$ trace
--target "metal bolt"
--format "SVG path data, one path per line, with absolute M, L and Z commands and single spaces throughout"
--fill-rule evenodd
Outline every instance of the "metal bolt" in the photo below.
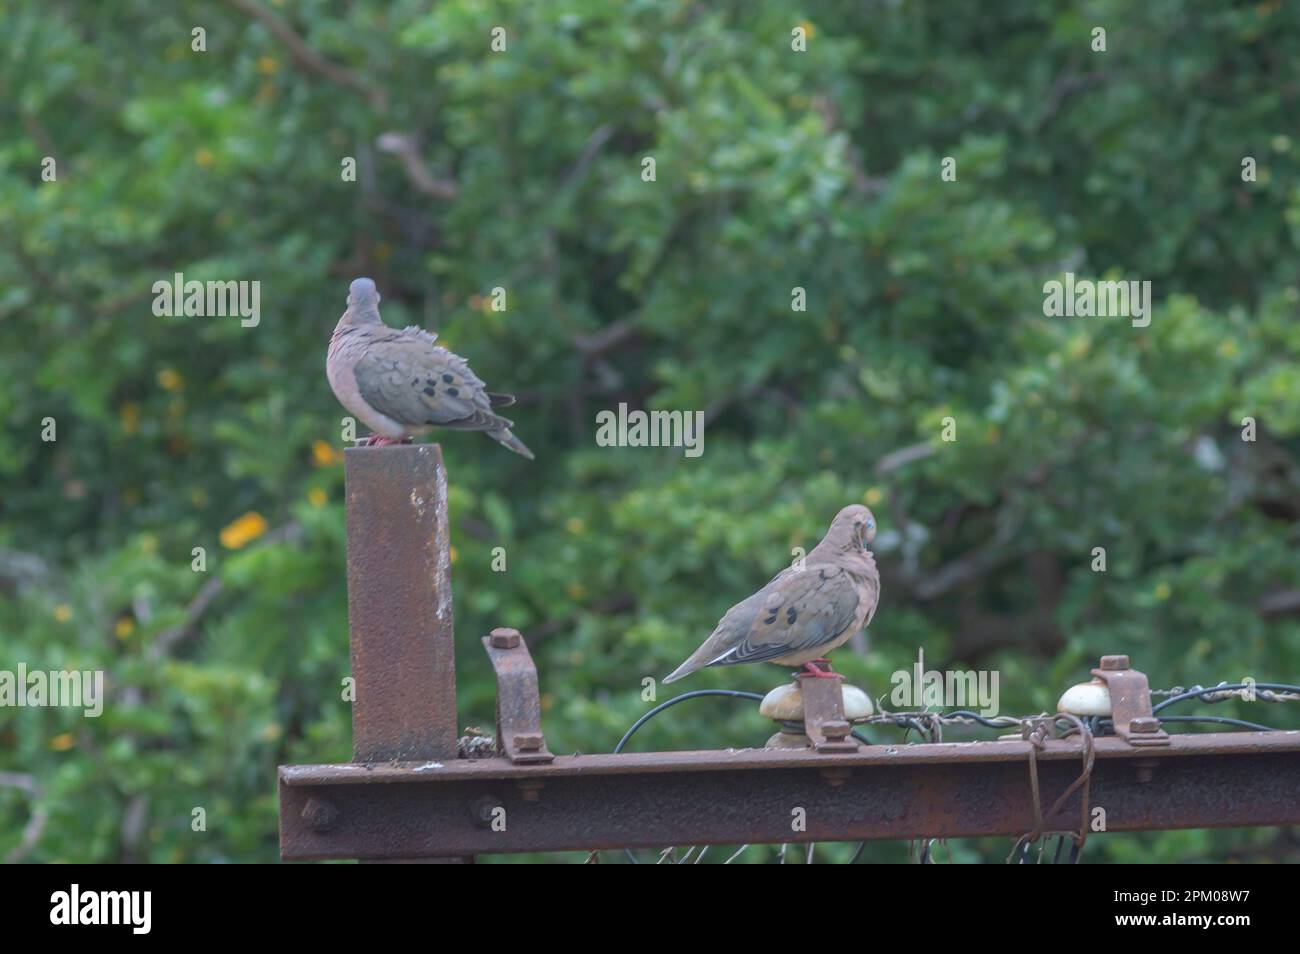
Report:
M 851 774 L 849 769 L 844 767 L 823 768 L 820 773 L 825 782 L 831 787 L 840 787 L 848 780 Z
M 837 720 L 824 722 L 821 727 L 823 735 L 829 740 L 841 740 L 847 737 L 851 730 L 851 725 L 846 721 Z
M 1130 659 L 1128 655 L 1109 655 L 1101 657 L 1100 668 L 1107 671 L 1121 671 L 1130 669 Z
M 518 647 L 521 643 L 522 637 L 518 630 L 511 628 L 496 628 L 490 632 L 490 643 L 493 648 L 504 649 L 510 649 Z
M 1130 720 L 1129 729 L 1131 733 L 1142 734 L 1154 734 L 1159 732 L 1161 728 L 1159 719 L 1152 717 L 1139 717 Z
M 544 786 L 544 781 L 540 780 L 527 780 L 516 783 L 518 789 L 524 802 L 537 802 L 540 797 L 540 791 Z
M 328 832 L 334 825 L 338 817 L 338 810 L 333 803 L 323 798 L 310 796 L 302 809 L 301 817 L 307 826 L 313 831 L 320 833 Z
M 487 828 L 491 826 L 495 811 L 502 807 L 501 800 L 492 795 L 482 795 L 470 805 L 470 814 L 478 827 Z
M 522 751 L 540 751 L 543 746 L 543 736 L 539 733 L 521 733 L 514 735 L 514 747 Z

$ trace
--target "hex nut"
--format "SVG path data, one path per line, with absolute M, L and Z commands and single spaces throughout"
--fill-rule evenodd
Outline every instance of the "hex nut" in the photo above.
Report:
M 496 628 L 490 632 L 490 643 L 493 648 L 504 649 L 511 649 L 519 646 L 522 638 L 518 630 L 510 628 Z

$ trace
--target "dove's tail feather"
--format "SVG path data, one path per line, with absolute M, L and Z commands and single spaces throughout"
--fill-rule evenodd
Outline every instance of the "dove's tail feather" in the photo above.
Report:
M 713 643 L 713 636 L 702 645 L 675 670 L 668 676 L 663 679 L 664 684 L 676 681 L 701 669 L 716 665 L 730 665 L 739 661 L 735 656 L 737 647 L 733 646 L 720 654 L 718 652 L 719 646 Z
M 535 456 L 527 446 L 508 429 L 486 431 L 491 438 L 512 451 L 530 460 L 534 460 Z
M 701 655 L 698 651 L 685 661 L 670 674 L 662 680 L 665 684 L 673 682 L 685 677 L 702 668 L 704 668 L 709 664 L 703 659 L 697 657 Z
M 515 395 L 501 393 L 487 392 L 486 393 L 492 407 L 507 407 L 513 405 L 516 400 Z

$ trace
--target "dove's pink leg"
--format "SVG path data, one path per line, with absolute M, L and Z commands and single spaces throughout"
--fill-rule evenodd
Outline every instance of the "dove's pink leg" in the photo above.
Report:
M 359 442 L 359 446 L 370 447 L 389 446 L 407 443 L 412 443 L 411 438 L 391 439 L 377 434 L 373 434 L 368 437 L 363 439 Z
M 830 678 L 843 679 L 842 675 L 835 672 L 831 669 L 829 660 L 824 658 L 820 658 L 804 662 L 801 669 L 797 675 L 807 675 L 822 678 Z

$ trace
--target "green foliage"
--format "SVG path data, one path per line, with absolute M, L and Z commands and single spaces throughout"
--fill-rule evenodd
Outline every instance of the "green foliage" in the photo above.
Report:
M 1300 10 L 1276 2 L 1230 6 L 1208 0 L 940 3 L 726 2 L 265 2 L 333 71 L 310 67 L 238 4 L 19 3 L 0 14 L 0 413 L 9 439 L 0 463 L 0 667 L 105 669 L 110 700 L 102 719 L 60 709 L 0 709 L 0 771 L 31 773 L 40 795 L 0 786 L 0 851 L 45 861 L 265 861 L 277 857 L 275 765 L 347 760 L 350 748 L 340 417 L 323 375 L 324 348 L 353 276 L 376 278 L 388 323 L 431 326 L 494 387 L 518 391 L 517 432 L 539 455 L 531 465 L 475 434 L 442 434 L 451 487 L 461 723 L 489 724 L 494 686 L 477 638 L 497 624 L 532 633 L 553 749 L 606 752 L 645 709 L 640 680 L 664 675 L 704 639 L 721 613 L 814 543 L 839 506 L 865 500 L 877 511 L 884 598 L 866 644 L 840 652 L 837 666 L 877 695 L 923 646 L 929 666 L 1000 670 L 1004 713 L 1043 711 L 1104 652 L 1129 652 L 1156 686 L 1300 677 L 1296 545 L 1300 530 L 1300 142 L 1294 142 Z M 1089 856 L 1119 861 L 1294 857 L 1294 845 L 1271 830 L 1098 837 Z M 668 712 L 641 731 L 634 748 L 758 745 L 770 730 L 748 704 L 705 699 Z M 1155 311 L 1147 329 L 1120 319 L 1044 318 L 1042 284 L 1068 270 L 1085 278 L 1152 281 Z M 618 406 L 707 410 L 705 453 L 594 446 L 595 413 Z M 261 281 L 261 320 L 154 317 L 151 286 L 173 275 Z M 765 690 L 784 677 L 770 666 L 704 671 L 688 686 Z M 1295 727 L 1295 714 L 1261 705 L 1214 710 Z M 1002 860 L 1006 844 L 955 844 L 953 860 Z M 34 806 L 49 816 L 34 845 L 22 842 Z M 412 137 L 413 159 L 392 151 L 391 131 Z M 808 52 L 791 52 L 791 28 L 808 28 Z M 492 287 L 508 289 L 508 311 L 487 307 Z M 496 25 L 507 27 L 507 53 L 488 50 Z M 508 572 L 491 572 L 493 547 L 507 548 Z M 1094 546 L 1107 548 L 1107 573 L 1090 570 Z M 1095 25 L 1107 28 L 1107 52 L 1089 49 Z M 191 52 L 193 27 L 207 29 L 207 53 Z M 433 195 L 410 166 L 456 192 Z M 866 857 L 902 860 L 903 848 L 886 844 Z M 57 182 L 40 181 L 43 157 L 57 159 Z M 792 287 L 807 289 L 807 312 L 791 311 Z M 1258 160 L 1257 182 L 1241 181 L 1243 157 Z M 1244 416 L 1258 421 L 1258 441 L 1240 440 Z M 190 831 L 193 808 L 207 810 L 207 832 Z M 956 159 L 957 181 L 940 181 L 942 158 Z M 357 182 L 339 175 L 345 156 L 357 158 Z M 192 571 L 193 547 L 206 548 L 207 572 Z M 57 421 L 57 442 L 39 439 L 45 417 Z M 656 182 L 641 180 L 643 157 L 656 158 Z M 958 440 L 938 437 L 951 415 Z

